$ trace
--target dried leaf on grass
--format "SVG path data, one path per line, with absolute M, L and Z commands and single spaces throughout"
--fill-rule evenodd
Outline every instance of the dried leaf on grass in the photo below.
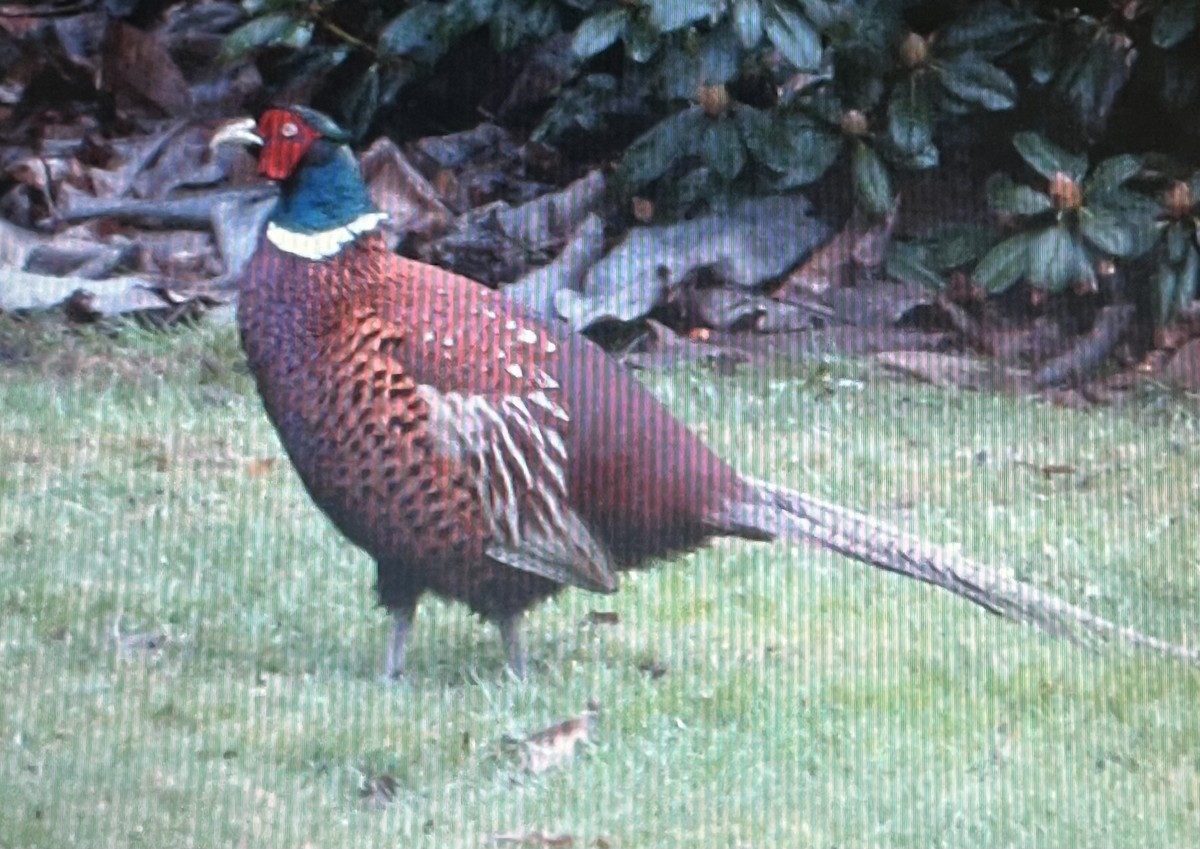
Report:
M 589 611 L 585 619 L 585 624 L 594 626 L 597 625 L 614 626 L 620 623 L 620 619 L 619 614 L 613 611 L 599 611 L 593 610 Z
M 156 652 L 160 650 L 165 646 L 169 639 L 168 634 L 161 632 L 149 632 L 124 635 L 118 639 L 118 650 L 122 657 L 131 657 Z
M 398 787 L 398 783 L 395 778 L 386 773 L 378 774 L 362 774 L 359 790 L 359 796 L 364 806 L 375 809 L 382 809 L 392 802 L 395 798 Z
M 117 615 L 112 627 L 112 637 L 119 656 L 124 659 L 153 655 L 161 651 L 169 640 L 169 636 L 165 632 L 159 631 L 138 632 L 126 634 L 121 631 L 121 615 Z
M 539 774 L 559 766 L 574 758 L 579 745 L 593 742 L 600 707 L 594 702 L 589 702 L 587 710 L 579 715 L 533 734 L 521 741 L 521 767 L 530 774 Z
M 687 362 L 702 362 L 711 364 L 722 374 L 732 373 L 738 365 L 751 359 L 745 352 L 731 347 L 699 341 L 677 333 L 653 319 L 646 319 L 646 325 L 649 331 L 640 342 L 636 350 L 629 350 L 619 358 L 623 363 L 633 368 L 654 370 L 672 367 L 677 364 Z
M 75 277 L 54 277 L 11 270 L 6 271 L 0 289 L 0 312 L 25 312 L 43 310 L 66 305 L 76 320 L 93 320 L 99 317 L 135 313 L 160 312 L 165 323 L 172 323 L 182 317 L 190 316 L 219 301 L 207 296 L 194 296 L 174 291 L 145 278 L 130 276 L 97 280 L 91 280 Z
M 1200 339 L 1193 339 L 1182 346 L 1166 364 L 1161 373 L 1162 380 L 1169 385 L 1182 389 L 1194 392 L 1200 392 Z
M 825 299 L 838 323 L 869 327 L 890 327 L 905 324 L 911 325 L 916 318 L 918 324 L 921 317 L 920 310 L 940 316 L 941 310 L 937 292 L 921 284 L 879 281 L 863 285 L 841 288 L 829 292 Z
M 942 353 L 934 351 L 901 350 L 881 352 L 875 355 L 875 360 L 886 369 L 933 385 L 949 388 L 973 390 L 1020 389 L 1029 387 L 1029 372 L 968 356 Z
M 262 457 L 249 459 L 246 463 L 246 472 L 249 477 L 254 478 L 265 477 L 271 473 L 275 467 L 277 460 L 275 457 Z
M 639 662 L 637 666 L 638 670 L 647 674 L 653 680 L 658 680 L 665 676 L 669 670 L 666 664 L 656 658 L 647 658 Z

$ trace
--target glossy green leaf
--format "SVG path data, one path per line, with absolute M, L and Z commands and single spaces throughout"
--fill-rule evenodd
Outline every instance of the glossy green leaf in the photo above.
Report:
M 939 64 L 938 69 L 943 87 L 962 101 L 972 103 L 992 111 L 1008 109 L 1015 105 L 1017 93 L 1016 84 L 1008 74 L 989 62 L 977 53 L 968 52 L 953 60 Z
M 713 16 L 715 8 L 711 0 L 647 0 L 646 7 L 648 8 L 651 22 L 660 33 L 669 33 L 696 22 Z
M 627 149 L 622 160 L 622 170 L 627 180 L 635 186 L 647 183 L 659 177 L 677 161 L 694 150 L 700 141 L 700 136 L 709 121 L 699 106 L 694 106 L 683 110 L 663 120 L 634 141 Z
M 276 69 L 282 79 L 286 79 L 294 85 L 320 77 L 341 64 L 352 54 L 346 45 L 331 49 L 309 49 L 296 52 L 282 59 Z
M 607 74 L 587 74 L 565 89 L 554 99 L 530 137 L 535 142 L 553 144 L 566 133 L 574 129 L 580 129 L 587 133 L 600 132 L 606 128 L 606 122 L 617 87 L 616 78 Z
M 1035 42 L 1029 50 L 1028 57 L 1028 66 L 1031 79 L 1037 86 L 1045 85 L 1053 79 L 1057 68 L 1060 51 L 1059 38 L 1057 32 L 1052 30 Z
M 1139 173 L 1142 167 L 1142 161 L 1140 157 L 1129 154 L 1122 154 L 1105 160 L 1098 164 L 1083 183 L 1084 195 L 1088 202 L 1101 202 Z
M 262 16 L 253 18 L 231 32 L 224 38 L 218 58 L 221 62 L 240 57 L 259 47 L 281 42 L 297 25 L 297 19 L 290 12 L 275 12 Z
M 933 106 L 929 92 L 918 74 L 912 74 L 895 85 L 888 103 L 888 131 L 892 142 L 899 151 L 908 155 L 919 155 L 932 145 L 934 129 Z
M 1195 31 L 1200 23 L 1200 0 L 1167 0 L 1155 15 L 1151 31 L 1151 38 L 1156 47 L 1163 49 L 1170 49 L 1177 46 Z
M 1086 157 L 1069 153 L 1046 139 L 1038 133 L 1026 131 L 1015 134 L 1013 138 L 1014 146 L 1025 161 L 1039 173 L 1048 179 L 1052 179 L 1056 173 L 1061 172 L 1078 182 L 1084 178 L 1087 167 Z
M 1127 257 L 1135 247 L 1131 234 L 1120 219 L 1113 215 L 1085 208 L 1082 212 L 1079 225 L 1081 235 L 1102 252 L 1115 257 Z
M 447 40 L 454 40 L 487 23 L 495 14 L 498 0 L 452 0 L 445 6 L 440 18 L 440 25 Z
M 438 4 L 425 0 L 411 7 L 390 22 L 381 32 L 378 41 L 378 50 L 382 56 L 410 56 L 425 61 L 434 61 L 442 52 L 437 43 L 436 33 L 440 18 L 442 7 Z
M 768 38 L 783 57 L 799 70 L 815 70 L 819 67 L 822 55 L 821 37 L 804 17 L 782 5 L 776 4 L 765 17 L 764 26 Z
M 1177 222 L 1169 225 L 1165 234 L 1166 256 L 1168 262 L 1173 266 L 1178 267 L 1182 265 L 1191 246 L 1192 235 L 1188 227 Z
M 887 257 L 885 268 L 888 277 L 903 282 L 917 283 L 936 290 L 945 289 L 945 280 L 930 265 L 927 252 L 923 247 L 904 242 L 895 243 Z
M 972 263 L 978 259 L 988 250 L 995 240 L 995 235 L 991 228 L 977 225 L 949 225 L 926 243 L 929 265 L 940 271 L 949 271 Z
M 1162 222 L 1158 221 L 1153 212 L 1144 215 L 1132 216 L 1125 213 L 1121 213 L 1125 228 L 1131 239 L 1131 247 L 1127 256 L 1132 257 L 1140 256 L 1155 247 L 1159 241 L 1163 227 Z
M 670 41 L 664 43 L 663 54 L 656 71 L 664 91 L 668 96 L 684 99 L 693 99 L 701 85 L 711 85 L 727 83 L 738 75 L 741 50 L 730 28 L 722 28 L 706 37 L 697 50 L 691 51 Z
M 1189 247 L 1182 269 L 1179 271 L 1178 284 L 1176 291 L 1176 306 L 1180 309 L 1185 309 L 1191 306 L 1200 290 L 1200 254 L 1194 241 Z
M 824 32 L 834 25 L 842 21 L 846 13 L 844 0 L 792 0 L 793 5 L 798 6 L 808 20 L 819 31 Z
M 773 184 L 780 190 L 792 189 L 810 184 L 821 178 L 829 169 L 837 159 L 841 151 L 842 144 L 838 138 L 813 132 L 799 135 L 792 141 L 797 150 L 809 150 L 811 154 L 802 156 L 797 164 L 781 173 Z
M 1154 284 L 1156 323 L 1160 326 L 1165 325 L 1174 312 L 1177 301 L 1177 291 L 1179 287 L 1179 272 L 1169 262 L 1163 261 L 1157 265 Z
M 1192 307 L 1200 288 L 1200 251 L 1194 243 L 1190 243 L 1180 263 L 1174 264 L 1161 260 L 1156 268 L 1155 281 L 1156 318 L 1159 325 L 1165 324 L 1177 311 Z
M 727 180 L 732 180 L 744 167 L 746 160 L 746 149 L 733 121 L 722 119 L 710 120 L 708 127 L 703 131 L 698 150 L 703 161 L 716 173 Z
M 937 42 L 939 51 L 946 53 L 970 49 L 982 51 L 989 57 L 1001 56 L 1026 42 L 1046 26 L 1046 22 L 1029 10 L 997 2 L 981 2 L 967 5 L 968 11 L 953 20 L 939 32 Z
M 803 115 L 775 115 L 739 105 L 734 113 L 741 137 L 753 157 L 780 175 L 774 184 L 781 190 L 809 184 L 822 176 L 838 157 L 842 147 L 842 138 Z
M 562 30 L 557 3 L 547 0 L 536 0 L 523 7 L 510 2 L 501 3 L 496 13 L 490 17 L 492 42 L 500 53 L 512 50 L 529 41 L 544 41 Z
M 1116 217 L 1121 220 L 1132 240 L 1130 256 L 1139 255 L 1152 247 L 1158 239 L 1157 217 L 1161 211 L 1157 201 L 1125 187 L 1117 187 L 1097 196 L 1096 201 L 1088 200 L 1087 207 Z
M 740 136 L 752 155 L 761 162 L 777 170 L 783 170 L 790 165 L 790 144 L 782 128 L 782 123 L 774 113 L 738 103 L 734 106 L 732 112 L 733 119 L 738 128 Z
M 1031 283 L 1052 292 L 1062 291 L 1072 284 L 1080 281 L 1094 278 L 1086 253 L 1069 231 L 1059 226 L 1052 226 L 1035 235 L 1028 248 L 1028 276 Z
M 591 16 L 584 20 L 576 30 L 572 43 L 572 48 L 576 55 L 585 59 L 602 52 L 616 42 L 625 29 L 629 13 L 624 9 L 617 9 Z
M 1102 35 L 1076 47 L 1072 52 L 1064 54 L 1065 64 L 1056 76 L 1055 86 L 1074 110 L 1077 118 L 1089 134 L 1098 135 L 1104 131 L 1116 98 L 1128 82 L 1133 66 L 1131 52 L 1132 48 L 1127 40 L 1110 35 Z
M 1029 267 L 1029 250 L 1035 234 L 1020 233 L 1001 242 L 987 252 L 974 268 L 973 277 L 978 284 L 991 292 L 997 293 L 1006 290 L 1026 275 Z
M 722 188 L 719 180 L 713 176 L 711 169 L 705 166 L 700 166 L 667 183 L 663 188 L 661 196 L 663 205 L 671 210 L 682 211 L 699 202 L 704 202 L 712 208 L 713 201 Z
M 997 173 L 988 179 L 985 189 L 989 205 L 994 211 L 1004 214 L 1018 216 L 1031 216 L 1053 211 L 1053 203 L 1047 195 L 1026 185 L 1015 183 L 1007 174 Z
M 923 149 L 910 153 L 889 149 L 885 151 L 887 161 L 906 170 L 923 170 L 935 167 L 939 164 L 940 154 L 936 145 L 931 142 Z
M 759 0 L 735 0 L 733 7 L 733 19 L 734 29 L 738 39 L 742 46 L 747 49 L 752 49 L 757 46 L 762 37 L 763 31 L 763 20 L 761 6 Z
M 662 41 L 654 28 L 643 20 L 633 19 L 629 23 L 624 32 L 624 42 L 627 56 L 636 63 L 643 64 L 649 61 L 653 57 Z
M 865 143 L 859 141 L 854 152 L 853 167 L 853 175 L 856 198 L 865 210 L 880 215 L 888 213 L 892 207 L 892 195 L 890 177 L 886 167 L 875 151 Z
M 362 75 L 342 102 L 343 123 L 355 138 L 361 138 L 367 131 L 380 103 L 380 72 L 378 64 L 374 62 Z

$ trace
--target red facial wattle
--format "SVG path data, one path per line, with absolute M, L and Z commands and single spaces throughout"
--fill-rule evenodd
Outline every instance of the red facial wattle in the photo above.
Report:
M 259 173 L 271 180 L 283 180 L 291 176 L 311 146 L 319 136 L 318 132 L 293 111 L 279 109 L 272 109 L 265 112 L 258 121 L 257 132 L 264 142 L 259 157 Z

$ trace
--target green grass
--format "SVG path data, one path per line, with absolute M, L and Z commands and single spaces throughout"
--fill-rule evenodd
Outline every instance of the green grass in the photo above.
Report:
M 423 603 L 404 684 L 379 682 L 388 620 L 374 604 L 372 563 L 340 538 L 306 499 L 261 411 L 228 328 L 158 335 L 124 326 L 115 338 L 0 321 L 0 846 L 491 846 L 501 834 L 571 835 L 575 846 L 1188 846 L 1200 831 L 1200 673 L 1178 663 L 1116 649 L 1091 654 L 980 612 L 944 593 L 811 549 L 732 542 L 627 579 L 616 597 L 567 592 L 529 617 L 530 680 L 507 677 L 497 636 L 457 606 Z M 892 381 L 862 362 L 724 378 L 693 369 L 647 378 L 662 398 L 740 468 L 854 506 L 1015 572 L 1094 611 L 1176 641 L 1196 640 L 1200 622 L 1200 413 L 1195 400 L 1147 391 L 1124 408 L 1079 414 L 1032 401 L 941 391 Z M 593 698 L 601 711 L 594 741 L 553 771 L 527 775 L 507 737 L 523 737 L 582 711 Z M 389 805 L 364 805 L 360 782 L 385 773 L 397 782 Z M 162 649 L 119 650 L 114 634 L 166 633 Z M 584 625 L 591 610 L 617 612 L 617 625 Z

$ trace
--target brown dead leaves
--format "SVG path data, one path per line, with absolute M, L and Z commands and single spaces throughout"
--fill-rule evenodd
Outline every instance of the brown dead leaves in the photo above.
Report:
M 520 751 L 520 763 L 523 770 L 534 775 L 543 773 L 561 766 L 575 758 L 578 748 L 593 743 L 600 710 L 599 705 L 592 701 L 583 713 L 532 734 L 522 740 L 516 741 Z

